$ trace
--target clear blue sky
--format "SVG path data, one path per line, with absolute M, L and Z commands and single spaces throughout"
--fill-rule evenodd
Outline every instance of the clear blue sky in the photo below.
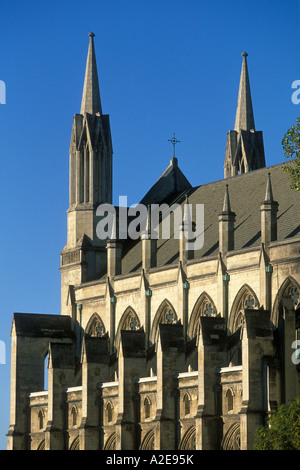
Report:
M 299 34 L 299 2 L 295 0 L 210 1 L 194 0 L 93 0 L 14 1 L 0 0 L 0 79 L 6 83 L 6 105 L 0 105 L 1 224 L 1 317 L 0 340 L 6 343 L 6 364 L 0 364 L 0 449 L 5 449 L 9 420 L 10 331 L 13 312 L 60 313 L 60 287 L 59 254 L 66 241 L 66 211 L 68 207 L 68 156 L 73 114 L 79 112 L 88 44 L 88 32 L 94 32 L 103 112 L 110 114 L 114 154 L 114 202 L 118 203 L 118 195 L 127 195 L 129 204 L 137 203 L 166 168 L 172 155 L 172 146 L 168 141 L 174 131 L 181 142 L 177 146 L 178 164 L 194 186 L 223 178 L 223 163 L 227 131 L 233 129 L 243 50 L 247 52 L 254 111 L 257 130 L 263 130 L 267 166 L 284 161 L 281 144 L 282 136 L 300 114 L 300 106 L 291 103 L 292 81 L 300 79 Z

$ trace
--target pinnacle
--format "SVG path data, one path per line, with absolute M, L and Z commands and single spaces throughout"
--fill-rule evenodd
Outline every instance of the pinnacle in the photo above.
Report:
M 268 177 L 267 181 L 265 197 L 265 202 L 273 202 L 273 195 L 271 181 L 271 177 L 270 173 L 268 173 Z
M 229 195 L 228 184 L 226 184 L 225 191 L 225 193 L 223 205 L 223 214 L 224 212 L 228 213 L 231 212 L 230 202 Z

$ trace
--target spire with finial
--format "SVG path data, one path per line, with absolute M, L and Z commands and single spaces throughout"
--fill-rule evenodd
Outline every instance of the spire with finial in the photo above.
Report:
M 99 85 L 94 44 L 94 33 L 89 33 L 89 37 L 90 39 L 87 59 L 83 91 L 82 98 L 80 115 L 81 114 L 87 113 L 94 114 L 98 113 L 102 114 Z
M 253 109 L 251 96 L 249 76 L 247 62 L 247 58 L 248 54 L 245 52 L 242 53 L 243 60 L 240 81 L 238 97 L 236 116 L 235 123 L 235 131 L 246 130 L 254 130 L 255 128 Z
M 265 161 L 263 138 L 262 131 L 256 131 L 255 126 L 252 102 L 248 69 L 247 60 L 248 54 L 244 51 L 242 54 L 243 59 L 240 80 L 237 106 L 234 130 L 230 130 L 227 134 L 227 138 L 224 165 L 224 177 L 226 178 L 258 169 L 266 166 Z
M 70 163 L 69 197 L 70 204 L 68 214 L 68 222 L 71 227 L 68 231 L 68 248 L 75 248 L 78 239 L 85 235 L 103 248 L 105 242 L 96 235 L 96 221 L 94 209 L 104 203 L 112 204 L 112 158 L 113 154 L 109 115 L 102 113 L 94 45 L 94 33 L 89 33 L 89 43 L 80 113 L 74 113 L 69 153 Z

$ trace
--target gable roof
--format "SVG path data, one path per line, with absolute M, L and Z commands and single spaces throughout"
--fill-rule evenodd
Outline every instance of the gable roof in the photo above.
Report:
M 177 196 L 188 189 L 192 189 L 191 185 L 185 176 L 179 168 L 177 158 L 172 157 L 170 164 L 164 172 L 143 198 L 140 203 L 146 206 L 151 204 L 170 203 Z

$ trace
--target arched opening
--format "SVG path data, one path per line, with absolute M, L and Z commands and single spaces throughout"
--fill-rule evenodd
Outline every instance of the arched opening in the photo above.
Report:
M 300 289 L 300 285 L 292 276 L 288 276 L 285 280 L 281 285 L 276 296 L 273 307 L 272 312 L 272 316 L 271 318 L 274 326 L 278 326 L 278 323 L 282 308 L 281 303 L 283 297 L 290 298 L 293 303 L 295 311 L 299 309 L 300 303 L 300 295 L 299 297 Z
M 71 419 L 72 427 L 75 427 L 77 424 L 78 411 L 76 407 L 74 405 L 71 410 Z
M 91 317 L 85 329 L 86 335 L 93 337 L 100 337 L 104 336 L 105 332 L 105 327 L 103 322 L 99 315 L 95 312 Z
M 188 329 L 188 336 L 191 340 L 197 335 L 199 328 L 199 324 L 200 316 L 217 316 L 217 310 L 215 305 L 211 297 L 204 291 L 198 298 L 193 308 L 189 322 Z
M 151 408 L 151 401 L 149 397 L 147 396 L 144 400 L 144 417 L 145 419 L 149 419 L 150 418 Z
M 282 284 L 279 290 L 274 303 L 272 314 L 272 320 L 275 327 L 274 335 L 276 339 L 277 354 L 279 359 L 280 369 L 280 388 L 281 394 L 280 399 L 283 403 L 290 400 L 297 392 L 295 387 L 299 357 L 299 350 L 298 343 L 300 339 L 300 286 L 290 275 Z M 291 349 L 297 344 L 295 353 L 291 354 Z M 294 375 L 294 381 L 292 378 Z
M 105 446 L 104 445 L 104 450 L 116 450 L 116 433 L 112 433 L 107 440 Z
M 80 439 L 78 435 L 73 441 L 70 447 L 70 450 L 80 450 Z
M 108 423 L 111 423 L 113 419 L 113 407 L 111 402 L 109 401 L 106 406 L 106 410 L 107 420 Z
M 182 439 L 179 448 L 179 450 L 196 450 L 196 430 L 194 425 L 187 430 Z
M 231 389 L 228 389 L 226 393 L 227 410 L 227 412 L 229 412 L 233 410 L 233 393 Z
M 45 418 L 44 411 L 42 410 L 40 410 L 38 414 L 39 428 L 41 431 L 44 427 L 44 416 Z
M 183 398 L 184 408 L 184 416 L 186 416 L 190 414 L 191 408 L 191 399 L 188 393 L 186 393 Z
M 38 450 L 45 450 L 45 440 L 42 440 L 39 445 L 37 449 Z
M 142 443 L 140 447 L 140 450 L 154 450 L 155 448 L 155 435 L 154 430 L 152 430 L 148 432 L 144 438 Z
M 233 333 L 240 328 L 243 322 L 244 316 L 244 310 L 249 309 L 256 309 L 260 307 L 259 302 L 257 297 L 254 291 L 249 285 L 246 284 L 241 287 L 234 300 L 231 310 L 230 314 L 228 327 L 231 333 Z
M 224 450 L 240 450 L 240 426 L 238 422 L 234 422 L 230 427 L 226 433 L 224 437 L 221 445 L 221 449 Z
M 117 331 L 115 343 L 117 350 L 119 349 L 120 339 L 122 329 L 123 330 L 129 330 L 134 331 L 139 330 L 141 326 L 140 321 L 137 314 L 132 307 L 128 306 L 121 317 Z
M 171 303 L 166 298 L 161 304 L 156 313 L 154 318 L 150 335 L 150 343 L 155 344 L 157 340 L 158 330 L 159 324 L 172 324 L 177 322 L 177 315 L 175 310 Z

